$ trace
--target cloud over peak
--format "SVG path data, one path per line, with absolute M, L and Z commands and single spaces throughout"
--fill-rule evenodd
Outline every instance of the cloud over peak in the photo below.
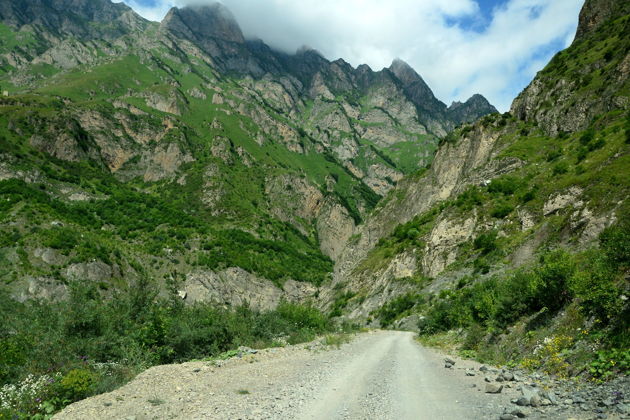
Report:
M 476 93 L 481 93 L 502 111 L 507 110 L 512 100 L 557 51 L 567 46 L 574 37 L 579 12 L 584 0 L 407 0 L 382 1 L 377 0 L 221 0 L 231 10 L 247 37 L 261 39 L 272 47 L 288 52 L 294 52 L 304 45 L 309 45 L 331 60 L 342 58 L 355 66 L 365 63 L 375 69 L 386 68 L 397 56 L 409 63 L 426 81 L 440 99 L 448 103 L 455 100 L 464 100 Z M 151 20 L 160 20 L 171 6 L 214 3 L 214 0 L 123 0 L 139 13 Z

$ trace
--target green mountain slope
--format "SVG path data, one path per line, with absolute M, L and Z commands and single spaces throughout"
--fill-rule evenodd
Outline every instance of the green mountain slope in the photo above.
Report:
M 630 225 L 630 126 L 628 77 L 630 10 L 613 2 L 588 1 L 582 12 L 579 34 L 571 47 L 557 55 L 514 102 L 510 113 L 488 115 L 449 134 L 441 144 L 429 171 L 403 179 L 362 225 L 336 263 L 334 286 L 327 294 L 328 307 L 351 318 L 387 326 L 396 325 L 430 334 L 441 333 L 470 353 L 500 363 L 527 361 L 565 375 L 572 365 L 579 371 L 594 355 L 586 346 L 604 351 L 611 348 L 623 349 L 628 347 L 628 241 Z M 568 339 L 562 346 L 561 367 L 530 355 L 546 339 L 567 335 Z M 622 372 L 627 371 L 627 353 L 614 350 Z M 582 330 L 592 331 L 593 336 L 580 335 Z
M 221 5 L 171 10 L 161 24 L 145 21 L 126 6 L 107 1 L 33 0 L 18 3 L 2 0 L 0 4 L 0 88 L 9 94 L 0 99 L 1 134 L 0 187 L 4 197 L 0 222 L 4 284 L 17 298 L 66 296 L 68 280 L 88 278 L 107 291 L 132 284 L 142 277 L 153 279 L 164 289 L 178 289 L 189 301 L 208 300 L 233 304 L 261 299 L 260 307 L 273 307 L 286 292 L 290 299 L 304 299 L 331 276 L 332 262 L 358 225 L 380 200 L 404 175 L 418 170 L 431 163 L 440 136 L 455 125 L 495 110 L 476 96 L 455 117 L 429 92 L 425 95 L 405 93 L 410 80 L 422 79 L 408 67 L 402 82 L 396 69 L 374 72 L 364 65 L 356 70 L 341 60 L 331 63 L 314 51 L 304 50 L 292 56 L 271 50 L 260 41 L 246 41 L 232 15 Z M 422 101 L 433 104 L 431 113 L 421 106 Z M 273 297 L 264 297 L 269 286 Z

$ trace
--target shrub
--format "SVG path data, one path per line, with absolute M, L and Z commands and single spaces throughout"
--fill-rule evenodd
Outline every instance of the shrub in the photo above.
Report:
M 562 250 L 558 250 L 547 253 L 541 256 L 540 262 L 534 271 L 531 284 L 532 299 L 538 302 L 539 308 L 546 307 L 552 310 L 560 309 L 570 298 L 570 292 L 568 288 L 568 283 L 575 270 L 575 265 L 573 260 L 567 252 Z
M 17 302 L 0 295 L 0 370 L 2 383 L 11 382 L 5 390 L 11 390 L 10 402 L 3 391 L 1 398 L 10 406 L 7 410 L 19 418 L 30 418 L 36 414 L 52 413 L 72 401 L 112 389 L 127 381 L 137 372 L 158 363 L 169 363 L 213 356 L 242 345 L 255 346 L 269 345 L 280 337 L 286 337 L 293 343 L 312 339 L 315 335 L 334 330 L 326 315 L 312 307 L 281 302 L 276 310 L 260 313 L 242 307 L 231 310 L 217 308 L 209 304 L 183 305 L 172 299 L 160 299 L 149 282 L 140 282 L 128 291 L 115 293 L 105 300 L 95 284 L 71 284 L 70 299 L 59 302 Z M 24 392 L 39 383 L 46 385 L 32 398 L 27 396 Z M 59 377 L 48 384 L 50 377 L 41 376 L 53 371 Z M 31 404 L 37 397 L 47 404 Z M 34 375 L 30 380 L 27 373 Z
M 607 379 L 615 374 L 628 375 L 630 372 L 630 350 L 614 349 L 598 351 L 595 360 L 592 361 L 589 366 L 589 373 L 594 377 L 600 379 Z
M 491 216 L 499 219 L 504 218 L 510 214 L 514 209 L 514 208 L 511 204 L 507 203 L 499 203 L 491 212 Z
M 496 239 L 497 239 L 497 231 L 491 231 L 484 233 L 480 234 L 473 242 L 474 248 L 480 250 L 482 255 L 485 255 L 497 249 Z
M 406 313 L 417 305 L 422 305 L 424 302 L 424 298 L 422 295 L 415 293 L 408 293 L 403 295 L 399 296 L 383 305 L 383 306 L 376 311 L 376 315 L 383 327 L 387 327 L 395 321 L 405 315 Z
M 481 191 L 478 187 L 471 187 L 456 198 L 455 204 L 458 208 L 462 208 L 464 210 L 470 210 L 475 207 L 483 204 L 484 199 L 483 195 Z
M 587 145 L 594 139 L 595 135 L 595 130 L 592 128 L 590 128 L 587 130 L 580 136 L 579 141 L 582 145 L 586 146 Z
M 623 307 L 623 303 L 620 297 L 620 291 L 616 286 L 614 273 L 601 257 L 596 254 L 589 258 L 587 258 L 582 269 L 571 278 L 570 288 L 573 294 L 579 299 L 580 309 L 584 314 L 595 316 L 606 324 L 613 318 L 619 315 Z
M 0 338 L 0 384 L 10 380 L 20 371 L 20 367 L 27 363 L 26 354 L 24 350 L 24 344 L 20 342 L 23 339 L 17 335 L 13 335 Z
M 503 177 L 494 179 L 488 186 L 488 192 L 495 194 L 502 194 L 506 196 L 509 196 L 513 194 L 521 188 L 524 180 L 511 176 L 505 176 Z
M 480 257 L 475 260 L 473 264 L 474 272 L 477 273 L 486 274 L 490 272 L 491 267 L 487 260 L 482 257 Z
M 599 238 L 600 242 L 600 246 L 604 253 L 606 258 L 613 267 L 616 268 L 622 269 L 630 267 L 630 220 L 626 219 L 616 225 L 608 228 L 601 233 Z
M 62 378 L 59 385 L 62 391 L 63 397 L 71 401 L 77 401 L 90 395 L 95 384 L 96 380 L 95 374 L 86 369 L 72 369 Z
M 554 166 L 552 171 L 554 175 L 560 175 L 565 174 L 568 172 L 569 166 L 567 162 L 563 161 L 561 162 L 560 162 L 555 165 Z
M 554 150 L 546 154 L 546 160 L 547 162 L 551 162 L 556 160 L 563 155 L 561 150 Z
M 537 189 L 533 188 L 532 189 L 526 192 L 521 198 L 521 202 L 523 203 L 527 203 L 535 199 L 536 197 L 536 190 Z
M 46 236 L 43 241 L 44 246 L 46 246 L 55 249 L 66 251 L 72 250 L 78 243 L 79 240 L 78 235 L 75 231 L 70 228 L 65 227 L 61 227 L 48 230 L 43 232 Z

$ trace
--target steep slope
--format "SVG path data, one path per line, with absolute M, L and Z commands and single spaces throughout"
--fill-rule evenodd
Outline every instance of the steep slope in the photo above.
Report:
M 172 9 L 160 24 L 147 22 L 122 4 L 73 0 L 0 2 L 3 19 L 0 83 L 9 96 L 1 98 L 2 156 L 0 164 L 0 189 L 9 199 L 2 206 L 2 278 L 15 297 L 63 297 L 67 292 L 66 282 L 87 278 L 106 290 L 124 287 L 146 277 L 157 280 L 164 292 L 178 290 L 188 301 L 205 300 L 237 305 L 248 300 L 265 309 L 276 305 L 281 297 L 300 301 L 316 293 L 314 287 L 328 281 L 334 260 L 356 227 L 400 178 L 431 163 L 439 134 L 456 123 L 441 117 L 434 133 L 421 122 L 422 109 L 405 92 L 402 81 L 390 70 L 374 72 L 365 65 L 355 69 L 341 60 L 330 62 L 311 49 L 288 55 L 271 50 L 260 41 L 247 41 L 231 14 L 221 5 Z M 427 101 L 436 101 L 429 89 Z
M 429 170 L 401 180 L 352 237 L 335 265 L 334 287 L 323 297 L 329 309 L 356 319 L 388 325 L 394 322 L 430 333 L 462 327 L 469 333 L 468 350 L 481 351 L 484 337 L 488 337 L 485 357 L 499 357 L 503 363 L 532 351 L 549 334 L 569 334 L 566 344 L 572 362 L 590 358 L 572 328 L 592 328 L 607 339 L 594 348 L 627 345 L 628 242 L 630 177 L 629 137 L 630 133 L 628 62 L 630 58 L 629 11 L 625 6 L 609 9 L 611 2 L 588 1 L 581 14 L 579 35 L 569 49 L 559 53 L 514 102 L 511 113 L 487 116 L 446 136 Z M 518 324 L 525 316 L 532 324 Z

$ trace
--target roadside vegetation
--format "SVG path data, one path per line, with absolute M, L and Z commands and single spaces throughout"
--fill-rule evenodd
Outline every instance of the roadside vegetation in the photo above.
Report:
M 559 248 L 545 251 L 532 263 L 512 271 L 488 276 L 476 275 L 465 278 L 452 288 L 443 290 L 438 294 L 409 293 L 391 301 L 373 314 L 386 328 L 395 320 L 414 313 L 422 315 L 418 325 L 421 341 L 429 345 L 457 349 L 464 356 L 478 359 L 483 362 L 541 370 L 553 375 L 568 376 L 580 375 L 599 380 L 630 373 L 630 306 L 627 302 L 630 291 L 627 278 L 630 267 L 630 220 L 626 219 L 607 229 L 600 235 L 599 246 L 575 253 Z
M 160 298 L 147 282 L 141 282 L 108 298 L 94 285 L 84 282 L 72 283 L 69 300 L 60 302 L 38 301 L 17 302 L 0 292 L 0 356 L 0 418 L 15 419 L 45 418 L 72 402 L 97 394 L 110 391 L 127 382 L 140 372 L 154 365 L 217 357 L 241 346 L 259 348 L 310 341 L 318 335 L 328 334 L 327 344 L 339 346 L 345 336 L 331 335 L 337 330 L 328 317 L 312 307 L 281 302 L 276 310 L 260 313 L 245 307 L 228 310 L 208 304 L 184 305 L 179 298 Z

